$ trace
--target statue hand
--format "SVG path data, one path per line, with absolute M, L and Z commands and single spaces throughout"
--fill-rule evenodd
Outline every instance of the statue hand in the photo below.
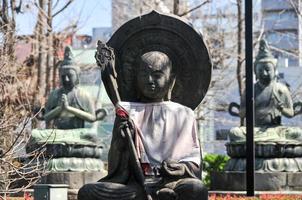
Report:
M 294 110 L 295 115 L 298 115 L 302 113 L 302 101 L 297 101 L 299 102 L 296 102 L 293 104 Z
M 63 110 L 66 110 L 69 106 L 67 96 L 66 94 L 63 94 L 61 100 L 61 106 Z
M 119 130 L 126 130 L 124 129 L 129 128 L 132 135 L 133 135 L 134 130 L 134 126 L 131 122 L 127 120 L 123 120 L 121 119 L 118 123 L 117 125 L 118 129 Z M 125 135 L 122 135 L 123 138 L 125 138 Z M 119 131 L 120 132 L 122 133 L 123 132 Z
M 160 170 L 160 174 L 164 177 L 173 177 L 182 176 L 184 175 L 186 170 L 185 169 L 185 165 L 183 163 L 179 163 L 175 161 L 170 160 L 166 160 L 162 162 Z
M 277 108 L 278 110 L 282 111 L 284 108 L 284 104 L 282 103 L 278 103 Z

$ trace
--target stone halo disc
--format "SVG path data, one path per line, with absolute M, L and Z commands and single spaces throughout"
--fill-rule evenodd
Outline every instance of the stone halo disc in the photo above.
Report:
M 175 15 L 167 14 L 162 14 L 156 11 L 153 11 L 145 15 L 137 17 L 127 22 L 116 31 L 106 44 L 114 49 L 116 61 L 117 80 L 120 94 L 123 101 L 128 101 L 132 102 L 137 100 L 137 92 L 135 88 L 136 80 L 136 70 L 138 58 L 143 54 L 149 51 L 160 51 L 168 55 L 172 62 L 173 70 L 176 74 L 176 82 L 172 92 L 171 100 L 186 106 L 194 110 L 200 103 L 204 97 L 208 89 L 210 83 L 212 70 L 212 64 L 210 56 L 201 34 L 194 29 L 190 23 Z

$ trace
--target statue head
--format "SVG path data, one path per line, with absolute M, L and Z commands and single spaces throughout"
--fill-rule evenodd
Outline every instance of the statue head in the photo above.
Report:
M 275 59 L 271 53 L 267 44 L 265 40 L 261 40 L 260 43 L 259 47 L 259 51 L 254 64 L 255 66 L 256 79 L 262 84 L 265 85 L 267 85 L 273 81 L 276 77 L 276 69 L 277 59 Z
M 73 51 L 71 46 L 66 46 L 64 50 L 64 57 L 63 61 L 61 65 L 70 65 L 74 63 L 74 58 Z
M 61 84 L 65 90 L 70 90 L 79 84 L 79 75 L 80 71 L 79 67 L 74 64 L 72 51 L 71 48 L 72 47 L 67 46 L 66 48 L 65 46 L 64 56 L 64 60 L 63 60 L 59 69 L 59 73 Z
M 156 51 L 152 51 L 144 54 L 140 57 L 139 66 L 137 74 L 137 82 L 139 94 L 139 99 L 144 102 L 159 102 L 169 98 L 175 80 L 174 76 L 172 72 L 172 63 L 168 56 L 162 52 Z

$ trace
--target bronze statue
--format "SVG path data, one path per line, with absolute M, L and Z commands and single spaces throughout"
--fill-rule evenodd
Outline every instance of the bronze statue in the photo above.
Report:
M 26 147 L 29 149 L 36 149 L 43 145 L 46 145 L 47 156 L 53 157 L 49 161 L 47 167 L 49 171 L 54 172 L 79 171 L 104 171 L 103 164 L 100 158 L 101 156 L 102 148 L 99 137 L 97 139 L 97 130 L 93 123 L 104 118 L 106 114 L 105 110 L 101 109 L 95 110 L 95 105 L 92 101 L 92 97 L 79 86 L 79 79 L 80 69 L 74 62 L 71 48 L 67 46 L 64 53 L 64 58 L 59 69 L 59 75 L 61 83 L 61 87 L 52 91 L 49 96 L 45 108 L 45 113 L 43 117 L 46 121 L 47 129 L 32 129 L 30 144 Z M 91 124 L 84 125 L 87 121 Z
M 277 61 L 271 54 L 268 48 L 268 46 L 265 40 L 261 40 L 260 45 L 259 52 L 256 58 L 255 65 L 255 72 L 257 81 L 255 85 L 255 126 L 264 126 L 281 125 L 281 116 L 290 117 L 294 116 L 293 104 L 290 92 L 287 86 L 284 85 L 276 80 L 277 69 L 276 68 Z M 245 116 L 245 95 L 243 95 L 244 99 L 243 99 L 240 111 L 241 116 Z
M 62 87 L 51 92 L 48 99 L 45 109 L 45 113 L 44 117 L 46 121 L 48 127 L 50 127 L 50 123 L 53 119 L 53 127 L 59 129 L 67 129 L 84 128 L 84 121 L 92 122 L 96 121 L 95 108 L 88 94 L 83 90 L 78 87 L 79 81 L 79 68 L 72 63 L 72 53 L 70 47 L 66 47 L 64 55 L 64 60 L 59 70 L 59 74 Z
M 257 83 L 256 81 L 255 86 L 255 127 L 262 127 L 262 129 L 267 128 L 277 127 L 282 125 L 282 116 L 290 118 L 294 116 L 297 111 L 294 112 L 293 102 L 291 96 L 290 92 L 287 86 L 277 81 L 276 76 L 276 68 L 277 60 L 273 57 L 265 40 L 260 40 L 259 51 L 255 61 L 255 71 Z M 245 127 L 239 127 L 231 129 L 230 134 L 230 140 L 234 141 L 246 138 L 245 137 Z M 242 117 L 245 117 L 245 96 L 244 94 L 241 102 L 239 115 Z
M 172 101 L 175 99 L 186 102 L 179 93 L 175 93 L 173 86 L 183 89 L 181 72 L 192 78 L 192 82 L 196 81 L 196 86 L 209 79 L 211 71 L 211 64 L 208 53 L 201 38 L 189 25 L 185 28 L 195 40 L 195 46 L 204 52 L 198 55 L 188 53 L 196 60 L 195 65 L 188 67 L 188 63 L 181 65 L 179 61 L 183 53 L 176 56 L 181 50 L 179 44 L 171 43 L 162 44 L 155 40 L 149 33 L 156 33 L 156 37 L 161 33 L 151 30 L 164 30 L 161 26 L 171 26 L 170 20 L 181 25 L 185 23 L 173 16 L 163 15 L 155 12 L 146 15 L 128 22 L 116 32 L 108 43 L 113 49 L 109 48 L 105 50 L 107 46 L 100 43 L 96 55 L 98 65 L 102 67 L 102 79 L 117 111 L 117 115 L 114 126 L 112 140 L 108 157 L 108 175 L 96 183 L 87 184 L 82 187 L 78 194 L 78 200 L 137 199 L 135 200 L 152 199 L 166 200 L 171 199 L 192 199 L 207 199 L 207 189 L 202 185 L 200 164 L 201 160 L 201 155 L 194 113 L 192 109 L 185 105 L 195 107 L 194 103 L 182 105 Z M 123 34 L 127 26 L 132 28 L 133 34 L 127 34 L 131 36 L 141 34 L 142 39 L 132 40 Z M 200 77 L 193 78 L 194 74 L 201 69 L 205 71 L 205 78 L 201 82 Z M 196 98 L 203 98 L 208 86 L 209 81 L 200 88 L 196 89 L 204 92 L 201 97 L 196 95 Z M 135 48 L 144 40 L 144 48 L 149 50 L 142 52 Z M 114 41 L 118 38 L 120 42 L 125 39 L 122 47 Z M 173 38 L 180 43 L 186 41 L 182 38 Z M 116 60 L 110 59 L 114 49 Z M 145 26 L 150 28 L 142 33 L 141 31 Z M 124 52 L 128 45 L 134 48 Z M 175 33 L 173 37 L 180 36 Z M 132 74 L 128 77 L 130 69 Z M 187 71 L 191 68 L 196 70 Z M 201 56 L 203 60 L 198 60 Z M 159 43 L 159 46 L 153 45 Z M 126 94 L 125 90 L 130 92 Z
M 255 124 L 254 133 L 256 164 L 256 170 L 273 172 L 290 171 L 301 171 L 301 160 L 302 152 L 300 148 L 302 139 L 302 129 L 298 127 L 294 127 L 284 126 L 282 123 L 282 117 L 284 116 L 290 118 L 301 113 L 301 109 L 296 109 L 301 106 L 299 102 L 294 104 L 288 87 L 285 85 L 277 81 L 276 74 L 276 68 L 277 60 L 273 57 L 265 40 L 260 40 L 259 51 L 254 64 L 256 77 L 255 90 Z M 227 171 L 245 171 L 245 150 L 246 130 L 245 126 L 238 127 L 232 128 L 229 133 L 230 142 L 226 145 L 228 154 L 232 159 L 229 160 L 226 166 Z M 241 117 L 245 117 L 245 100 L 243 97 L 239 114 Z

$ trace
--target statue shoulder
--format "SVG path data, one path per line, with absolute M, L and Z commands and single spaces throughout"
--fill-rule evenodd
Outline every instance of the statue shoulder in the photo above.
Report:
M 175 112 L 176 112 L 180 114 L 184 114 L 185 113 L 187 115 L 195 117 L 194 111 L 190 108 L 184 105 L 180 104 L 179 103 L 170 101 L 171 102 L 168 102 L 169 107 Z
M 89 95 L 89 94 L 84 88 L 78 87 L 76 89 L 77 96 L 82 99 L 91 99 L 91 95 Z
M 59 89 L 55 89 L 51 91 L 48 97 L 48 101 L 47 99 L 48 102 L 52 101 L 56 101 L 55 100 L 60 98 L 62 94 L 62 90 L 60 87 Z
M 274 87 L 276 91 L 276 92 L 280 93 L 284 93 L 282 94 L 286 93 L 290 94 L 290 90 L 289 89 L 285 84 L 278 82 L 276 82 L 275 85 L 275 87 Z
M 94 97 L 89 93 L 84 89 L 86 88 L 77 87 L 75 93 L 76 91 L 76 94 L 77 100 L 80 105 L 84 110 L 95 109 L 95 106 L 93 102 L 95 101 Z

